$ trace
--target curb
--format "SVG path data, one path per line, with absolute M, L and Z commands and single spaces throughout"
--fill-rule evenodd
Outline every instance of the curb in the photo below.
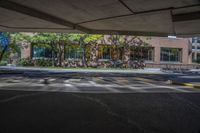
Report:
M 195 88 L 200 89 L 200 85 L 190 83 L 180 82 L 175 81 L 171 80 L 171 84 L 176 85 L 187 86 Z

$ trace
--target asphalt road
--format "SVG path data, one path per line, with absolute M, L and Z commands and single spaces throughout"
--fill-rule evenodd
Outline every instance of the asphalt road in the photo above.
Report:
M 0 91 L 0 133 L 7 133 L 49 133 L 49 132 L 64 133 L 68 132 L 73 133 L 79 132 L 88 133 L 160 133 L 200 133 L 200 94 L 190 93 L 116 93 L 100 94 L 74 93 L 52 92 L 38 92 L 16 91 Z
M 116 77 L 110 75 L 105 77 L 99 76 L 75 76 L 69 77 L 65 75 L 57 77 L 57 76 L 49 77 L 46 83 L 43 76 L 28 75 L 1 75 L 0 80 L 0 133 L 47 133 L 51 132 L 62 133 L 74 133 L 78 132 L 87 133 L 200 133 L 200 89 L 195 89 L 188 87 L 171 85 L 167 83 L 165 75 L 139 74 L 130 76 Z

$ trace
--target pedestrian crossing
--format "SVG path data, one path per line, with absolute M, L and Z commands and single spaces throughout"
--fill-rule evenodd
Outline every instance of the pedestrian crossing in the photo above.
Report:
M 59 92 L 64 92 L 85 93 L 166 93 L 170 92 L 175 93 L 185 93 L 200 92 L 200 91 L 189 87 L 171 85 L 160 81 L 154 81 L 152 80 L 135 77 L 82 77 L 60 78 L 50 78 L 46 79 L 40 78 L 8 77 L 10 78 L 0 78 L 0 90 L 9 90 L 30 91 L 38 91 Z M 47 83 L 44 82 L 44 80 L 47 80 Z

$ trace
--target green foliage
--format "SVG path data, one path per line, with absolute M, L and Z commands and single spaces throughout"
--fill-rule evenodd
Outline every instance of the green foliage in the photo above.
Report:
M 35 60 L 28 58 L 21 58 L 23 59 L 19 59 L 17 62 L 17 65 L 24 66 L 33 66 L 44 67 L 48 67 L 52 66 L 52 60 L 50 59 L 35 59 Z
M 35 66 L 44 67 L 48 67 L 52 66 L 52 60 L 48 59 L 39 59 L 35 60 Z
M 21 53 L 20 52 L 23 47 L 21 44 L 21 43 L 26 41 L 26 42 L 28 41 L 30 37 L 27 35 L 22 33 L 14 32 L 7 32 L 6 34 L 8 35 L 9 39 L 9 44 L 7 50 L 6 50 L 4 54 L 3 52 L 3 59 L 1 60 L 8 60 L 10 56 L 11 52 L 13 54 L 17 53 Z M 1 53 L 3 49 L 1 46 L 0 49 L 0 53 Z
M 0 62 L 0 66 L 5 66 L 9 63 L 8 62 L 4 60 Z
M 107 40 L 109 41 L 111 45 L 117 45 L 122 47 L 126 45 L 137 47 L 144 47 L 150 45 L 143 40 L 149 40 L 150 38 L 141 39 L 141 37 L 136 36 L 120 35 L 108 35 L 108 36 Z
M 16 64 L 22 66 L 34 66 L 34 64 L 33 60 L 32 60 L 29 58 L 23 58 L 18 60 L 17 60 Z
M 69 39 L 70 35 L 69 33 L 37 33 L 33 34 L 33 35 L 30 40 L 31 43 L 38 44 L 53 44 L 55 45 L 61 42 L 64 42 L 65 44 L 69 43 Z

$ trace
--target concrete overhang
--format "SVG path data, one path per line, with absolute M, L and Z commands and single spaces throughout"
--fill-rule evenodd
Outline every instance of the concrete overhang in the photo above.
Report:
M 0 0 L 0 31 L 40 32 L 76 32 L 107 34 L 121 34 L 138 35 L 161 36 L 175 35 L 178 36 L 189 36 L 200 35 L 200 0 Z

